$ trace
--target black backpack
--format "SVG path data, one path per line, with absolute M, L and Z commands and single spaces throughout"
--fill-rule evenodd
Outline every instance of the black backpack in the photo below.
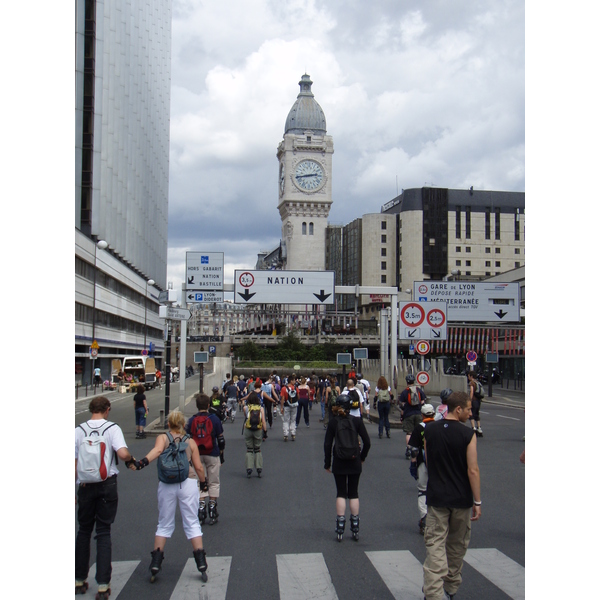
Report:
M 334 452 L 337 457 L 342 460 L 351 460 L 355 459 L 359 456 L 360 451 L 357 432 L 353 422 L 353 418 L 349 417 L 344 417 L 339 419 L 336 427 Z

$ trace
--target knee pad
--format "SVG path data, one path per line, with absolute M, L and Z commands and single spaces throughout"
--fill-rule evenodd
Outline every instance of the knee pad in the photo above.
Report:
M 418 497 L 426 496 L 426 491 L 418 490 Z

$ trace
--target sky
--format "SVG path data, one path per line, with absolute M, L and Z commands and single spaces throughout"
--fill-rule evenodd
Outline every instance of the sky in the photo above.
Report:
M 333 137 L 333 202 L 328 222 L 343 225 L 368 213 L 380 212 L 381 206 L 405 189 L 426 186 L 513 191 L 525 191 L 525 8 L 523 0 L 462 0 L 448 1 L 384 0 L 227 0 L 219 1 L 173 0 L 168 279 L 178 291 L 184 278 L 186 251 L 224 252 L 225 283 L 233 283 L 234 269 L 254 269 L 258 251 L 276 248 L 281 238 L 276 150 L 283 137 L 286 118 L 297 97 L 301 75 L 308 72 L 313 82 L 312 90 L 327 119 L 327 134 Z

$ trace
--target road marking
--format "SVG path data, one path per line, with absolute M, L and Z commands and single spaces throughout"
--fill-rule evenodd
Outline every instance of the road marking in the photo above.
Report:
M 507 416 L 500 415 L 496 415 L 497 417 L 502 418 L 518 421 L 521 421 L 521 419 L 511 417 Z
M 202 582 L 194 558 L 188 559 L 175 588 L 170 596 L 171 600 L 215 600 L 225 600 L 229 576 L 232 557 L 207 557 L 208 570 L 207 571 L 208 580 L 206 583 Z
M 111 590 L 111 599 L 115 600 L 141 561 L 136 561 L 120 561 L 112 563 Z M 89 588 L 88 593 L 91 596 L 98 591 L 98 587 L 95 581 L 96 569 L 96 563 L 94 563 L 90 569 L 88 575 Z
M 468 549 L 464 560 L 514 600 L 525 600 L 525 568 L 506 556 L 495 548 L 488 548 L 484 549 Z
M 421 563 L 408 551 L 374 551 L 365 553 L 396 600 L 420 600 L 423 596 L 422 590 L 423 582 L 423 572 Z
M 280 600 L 307 600 L 311 599 L 326 600 L 338 600 L 326 563 L 321 553 L 309 553 L 307 554 L 294 554 L 276 555 L 280 595 Z

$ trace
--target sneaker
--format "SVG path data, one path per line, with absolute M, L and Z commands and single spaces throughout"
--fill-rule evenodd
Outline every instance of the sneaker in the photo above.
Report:
M 382 433 L 379 433 L 378 435 L 379 439 L 382 439 Z
M 295 435 L 292 435 L 291 437 L 292 441 L 295 441 Z
M 247 478 L 250 478 L 252 474 L 252 469 L 247 469 Z
M 284 436 L 284 442 L 287 442 L 288 438 L 287 436 Z
M 306 423 L 306 427 L 309 428 L 309 423 Z

